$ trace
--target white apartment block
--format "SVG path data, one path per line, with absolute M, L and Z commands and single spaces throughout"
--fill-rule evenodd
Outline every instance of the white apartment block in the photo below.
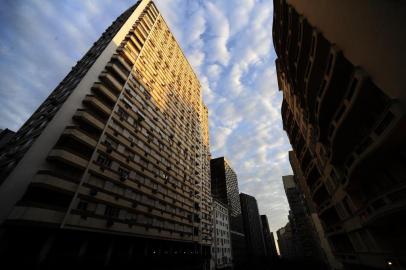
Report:
M 229 212 L 227 206 L 215 200 L 213 202 L 213 235 L 212 248 L 211 269 L 231 269 L 232 267 L 231 240 L 230 242 Z

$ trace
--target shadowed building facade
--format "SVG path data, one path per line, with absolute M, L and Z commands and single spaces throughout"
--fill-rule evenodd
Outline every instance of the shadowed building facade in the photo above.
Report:
M 260 218 L 257 201 L 256 201 L 255 197 L 248 195 L 249 194 L 240 193 L 240 197 L 242 214 L 244 227 L 245 237 L 247 245 L 247 254 L 252 263 L 258 262 L 258 260 L 262 260 L 265 256 L 265 246 L 262 231 L 261 221 Z
M 318 216 L 334 254 L 341 262 L 345 269 L 406 269 L 406 254 L 403 249 L 406 238 L 405 228 L 406 156 L 406 123 L 405 119 L 406 84 L 404 79 L 406 58 L 404 50 L 406 43 L 405 27 L 406 3 L 399 1 L 354 1 L 346 0 L 320 1 L 274 0 L 273 40 L 277 56 L 276 64 L 279 89 L 283 91 L 282 115 L 283 127 L 287 133 L 293 149 L 293 155 L 301 171 L 306 192 L 314 204 L 314 211 Z
M 278 256 L 275 243 L 273 232 L 271 232 L 269 226 L 268 219 L 266 215 L 261 215 L 260 218 L 261 218 L 262 232 L 264 241 L 266 256 L 268 260 L 272 262 L 276 260 Z
M 311 261 L 315 263 L 322 264 L 326 263 L 319 239 L 312 221 L 310 213 L 305 203 L 304 197 L 301 191 L 298 187 L 295 180 L 295 176 L 291 175 L 282 176 L 285 191 L 290 208 L 289 216 L 289 220 L 292 230 L 294 244 L 297 248 L 298 252 L 298 256 L 304 260 Z
M 0 186 L 0 256 L 3 262 L 33 266 L 83 265 L 106 267 L 129 265 L 143 269 L 199 269 L 208 267 L 212 232 L 209 137 L 208 130 L 208 111 L 202 100 L 200 83 L 167 25 L 152 1 L 142 0 L 123 13 L 106 31 L 20 129 L 9 143 L 0 160 L 1 175 Z
M 285 260 L 296 260 L 300 257 L 297 248 L 294 243 L 291 226 L 289 222 L 284 226 L 284 227 L 280 228 L 277 232 L 280 257 Z
M 211 159 L 210 163 L 211 173 L 211 185 L 213 198 L 228 206 L 229 211 L 229 215 L 232 255 L 234 267 L 237 269 L 244 269 L 246 262 L 246 244 L 245 240 L 242 216 L 238 184 L 237 175 L 224 157 L 218 157 L 220 158 Z

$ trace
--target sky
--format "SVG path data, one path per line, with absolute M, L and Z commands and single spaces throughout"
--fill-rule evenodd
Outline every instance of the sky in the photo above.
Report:
M 258 202 L 260 213 L 268 216 L 271 231 L 275 231 L 286 224 L 289 208 L 282 184 L 282 175 L 292 174 L 287 154 L 291 147 L 282 126 L 280 110 L 282 99 L 282 93 L 278 91 L 275 64 L 275 54 L 272 42 L 272 19 L 273 9 L 272 0 L 154 0 L 157 6 L 175 36 L 201 82 L 204 100 L 209 109 L 211 151 L 213 157 L 225 156 L 238 175 L 240 192 L 255 196 Z M 18 129 L 44 100 L 99 37 L 104 30 L 126 9 L 136 0 L 0 0 L 0 85 L 0 128 Z

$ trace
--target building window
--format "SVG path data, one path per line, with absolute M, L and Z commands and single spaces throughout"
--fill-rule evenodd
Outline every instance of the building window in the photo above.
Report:
M 104 214 L 105 216 L 117 218 L 119 215 L 119 209 L 111 206 L 107 205 L 105 209 L 105 213 Z
M 105 167 L 110 167 L 112 162 L 113 161 L 106 156 L 107 155 L 101 154 L 100 154 L 97 159 L 96 161 L 97 163 L 98 164 Z

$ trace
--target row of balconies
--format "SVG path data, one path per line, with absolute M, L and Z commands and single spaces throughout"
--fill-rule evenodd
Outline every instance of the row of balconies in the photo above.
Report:
M 154 115 L 158 113 L 158 111 L 154 112 L 152 110 L 151 114 L 152 114 L 154 119 L 157 119 L 155 122 L 145 121 L 149 123 L 147 124 L 151 124 L 151 128 L 154 128 L 155 130 L 155 125 L 161 127 L 161 130 L 165 130 L 167 128 L 159 119 L 163 119 L 162 114 L 161 117 L 158 117 L 158 115 Z M 132 101 L 134 105 L 137 105 L 134 107 L 141 108 L 143 107 L 138 98 L 135 98 L 135 95 L 139 96 L 132 91 L 134 90 L 126 89 L 131 93 L 127 93 L 126 91 L 125 95 L 127 99 Z M 128 110 L 128 113 L 132 115 L 132 111 Z M 149 101 L 148 102 L 148 106 L 150 102 L 151 104 L 152 107 L 152 103 Z
M 181 201 L 176 197 L 170 196 L 166 194 L 159 191 L 158 187 L 154 188 L 148 187 L 144 184 L 141 185 L 141 182 L 134 179 L 126 178 L 130 181 L 125 181 L 125 186 L 130 187 L 138 191 L 141 191 L 146 194 L 153 197 L 160 198 L 167 203 L 174 204 L 178 204 L 184 208 L 184 209 L 189 211 L 193 211 L 191 204 L 193 203 L 186 200 Z M 108 170 L 104 169 L 102 172 L 97 166 L 91 166 L 91 170 L 97 173 L 109 178 L 109 179 L 113 179 L 118 182 L 122 178 L 114 172 L 109 169 Z M 158 185 L 164 186 L 159 180 Z M 169 189 L 165 185 L 165 190 Z M 170 200 L 167 200 L 171 197 L 174 197 Z M 137 178 L 139 174 L 141 173 L 137 173 Z M 150 176 L 148 179 L 152 179 Z M 184 197 L 187 198 L 189 197 Z
M 133 152 L 134 150 L 136 154 L 142 157 L 144 154 L 143 150 L 138 148 L 139 147 L 134 144 L 130 144 L 132 143 L 127 141 L 129 140 L 123 138 L 118 134 L 120 133 L 114 133 L 114 131 L 111 131 L 111 128 L 108 128 L 107 131 L 111 136 L 111 137 L 116 139 L 118 141 L 128 149 L 132 149 Z M 149 160 L 146 160 L 144 165 L 146 165 L 142 167 L 147 167 L 148 170 L 148 163 L 151 161 L 154 165 L 156 162 L 161 169 L 161 170 L 165 171 L 167 171 L 169 177 L 170 176 L 174 178 L 178 178 L 173 170 L 168 171 L 166 170 L 168 169 L 164 167 L 164 164 L 159 162 L 159 158 L 158 158 L 154 156 L 156 155 L 151 153 Z M 187 184 L 189 188 L 193 189 L 193 185 L 190 185 L 186 183 Z M 160 151 L 156 150 L 155 151 L 156 153 L 160 153 Z M 154 161 L 151 160 L 152 157 L 154 157 Z
M 190 225 L 190 221 L 187 217 L 183 215 L 179 215 L 168 211 L 156 208 L 152 206 L 147 202 L 142 200 L 136 200 L 128 198 L 124 196 L 120 196 L 107 190 L 102 190 L 93 186 L 86 184 L 80 188 L 80 197 L 88 201 L 107 204 L 112 205 L 117 209 L 125 210 L 130 213 L 147 215 L 145 216 L 157 217 L 164 220 L 170 220 L 171 222 L 175 222 L 182 225 Z M 151 200 L 155 201 L 155 198 Z

